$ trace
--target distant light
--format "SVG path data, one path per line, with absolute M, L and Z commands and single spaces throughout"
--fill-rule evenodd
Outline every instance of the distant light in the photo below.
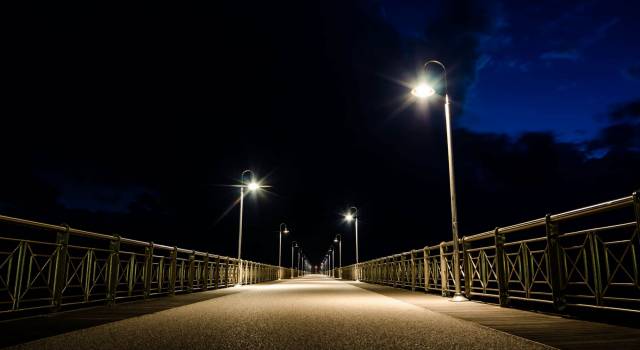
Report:
M 348 221 L 352 221 L 353 219 L 353 215 L 351 214 L 347 214 L 346 213 L 345 218 Z
M 419 98 L 425 98 L 430 96 L 434 94 L 436 92 L 435 91 L 432 87 L 425 83 L 421 83 L 413 89 L 412 89 L 411 93 L 415 96 Z
M 286 229 L 282 232 L 285 234 L 288 234 L 289 232 L 289 230 L 285 228 Z
M 334 243 L 338 243 L 338 239 L 336 237 L 334 240 Z
M 249 183 L 247 187 L 249 191 L 255 191 L 259 189 L 260 187 L 261 186 L 257 183 L 252 181 L 253 182 Z

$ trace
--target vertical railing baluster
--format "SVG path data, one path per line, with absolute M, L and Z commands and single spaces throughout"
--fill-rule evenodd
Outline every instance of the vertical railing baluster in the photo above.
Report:
M 466 237 L 463 237 L 461 241 L 462 247 L 463 247 L 462 252 L 463 256 L 462 263 L 463 261 L 464 283 L 464 293 L 467 298 L 471 298 L 471 288 L 473 279 L 472 272 L 470 252 L 468 250 L 470 247 L 469 242 L 466 241 Z
M 136 277 L 137 264 L 136 263 L 136 256 L 133 252 L 130 256 L 128 264 L 128 296 L 132 296 L 135 287 Z
M 175 295 L 176 286 L 177 274 L 177 247 L 174 246 L 174 248 L 171 253 L 171 258 L 169 270 L 169 292 L 171 295 Z
M 25 263 L 27 246 L 27 242 L 20 240 L 18 248 L 18 256 L 16 266 L 16 271 L 13 297 L 13 304 L 12 309 L 16 311 L 19 307 L 22 296 L 22 285 L 24 273 L 24 267 Z
M 195 251 L 192 251 L 190 255 L 189 254 L 188 262 L 187 279 L 188 279 L 187 283 L 187 287 L 189 292 L 193 292 L 194 287 L 195 271 Z
M 220 257 L 218 256 L 216 256 L 214 264 L 213 274 L 213 278 L 214 288 L 215 289 L 219 288 L 220 266 Z
M 448 266 L 447 261 L 445 254 L 445 242 L 441 242 L 440 247 L 440 270 L 441 286 L 441 290 L 442 296 L 446 296 L 445 297 L 449 295 L 448 288 L 448 280 L 447 271 L 448 273 L 447 266 Z
M 86 255 L 86 259 L 84 269 L 83 278 L 83 287 L 84 301 L 87 302 L 89 301 L 92 288 L 92 284 L 93 278 L 92 272 L 94 271 L 94 267 L 95 255 L 94 249 L 88 249 Z
M 143 274 L 144 280 L 144 298 L 150 297 L 151 293 L 152 278 L 153 270 L 153 264 L 154 246 L 153 242 L 150 242 L 150 246 L 145 247 L 145 255 L 144 276 Z
M 159 259 L 158 263 L 157 274 L 157 279 L 158 283 L 157 284 L 157 288 L 156 292 L 158 293 L 162 293 L 163 289 L 164 279 L 165 275 L 164 270 L 165 269 L 164 264 L 164 260 L 166 259 L 162 255 Z
M 115 303 L 117 295 L 117 289 L 119 282 L 119 267 L 120 261 L 119 257 L 120 243 L 120 236 L 116 236 L 115 240 L 110 241 L 110 250 L 108 266 L 107 300 L 111 304 Z

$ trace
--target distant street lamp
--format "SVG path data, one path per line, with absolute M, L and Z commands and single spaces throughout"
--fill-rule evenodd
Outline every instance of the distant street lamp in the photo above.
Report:
M 360 281 L 359 280 L 359 262 L 358 239 L 358 209 L 355 207 L 351 207 L 348 213 L 344 216 L 346 221 L 350 222 L 355 220 L 355 233 L 356 265 L 355 273 L 356 275 L 356 282 Z
M 296 241 L 293 241 L 291 244 L 291 274 L 290 278 L 293 278 L 294 276 L 294 251 L 298 246 Z
M 442 68 L 444 80 L 445 101 L 444 105 L 445 109 L 446 129 L 448 156 L 450 191 L 451 212 L 452 220 L 453 252 L 454 277 L 455 281 L 455 294 L 451 301 L 464 301 L 468 300 L 461 294 L 460 269 L 460 263 L 458 237 L 458 229 L 456 199 L 452 140 L 451 121 L 447 83 L 446 68 L 441 62 L 434 60 L 429 60 L 424 65 L 425 73 L 428 73 L 428 65 L 433 64 L 437 65 Z M 421 83 L 410 92 L 415 96 L 422 99 L 435 95 L 435 89 L 426 83 Z
M 279 229 L 279 250 L 278 265 L 279 269 L 278 272 L 279 274 L 278 279 L 281 280 L 282 278 L 282 268 L 281 261 L 282 241 L 282 234 L 286 235 L 290 232 L 289 231 L 285 223 L 281 223 Z
M 339 235 L 338 233 L 334 239 L 334 243 L 338 243 L 339 253 L 339 274 L 338 278 L 341 279 L 342 279 L 342 274 L 341 253 L 342 238 L 340 234 Z
M 332 256 L 331 255 L 332 265 L 332 277 L 335 278 L 335 249 L 332 248 L 330 251 Z
M 253 172 L 250 170 L 244 170 L 241 175 L 240 196 L 240 214 L 239 223 L 238 256 L 238 278 L 236 286 L 242 285 L 243 277 L 243 272 L 241 256 L 242 241 L 243 225 L 243 205 L 245 193 L 244 192 L 245 187 L 251 192 L 257 191 L 262 186 L 254 180 Z M 245 175 L 250 174 L 250 181 L 248 184 L 245 180 Z

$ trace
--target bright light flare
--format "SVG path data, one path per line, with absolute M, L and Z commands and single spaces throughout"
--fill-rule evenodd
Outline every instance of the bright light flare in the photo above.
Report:
M 247 185 L 248 190 L 250 191 L 254 191 L 258 190 L 261 186 L 256 182 L 253 181 Z
M 354 218 L 352 214 L 346 214 L 345 216 L 345 220 L 348 221 L 352 221 Z
M 411 91 L 412 95 L 413 95 L 419 98 L 425 98 L 431 96 L 436 93 L 435 92 L 435 91 L 432 87 L 425 83 L 421 83 L 413 89 Z

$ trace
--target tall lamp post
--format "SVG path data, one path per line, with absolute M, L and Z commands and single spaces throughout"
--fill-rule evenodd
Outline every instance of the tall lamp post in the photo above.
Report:
M 294 276 L 294 251 L 298 246 L 296 241 L 293 241 L 291 244 L 291 274 L 290 278 L 293 278 Z
M 351 207 L 348 212 L 345 216 L 345 218 L 348 222 L 355 221 L 355 238 L 356 266 L 356 282 L 359 282 L 359 262 L 358 239 L 358 209 L 355 207 Z
M 242 285 L 243 279 L 243 269 L 241 257 L 242 242 L 243 226 L 243 205 L 245 193 L 245 188 L 251 192 L 258 190 L 261 186 L 254 180 L 254 173 L 250 170 L 244 170 L 241 175 L 240 196 L 240 209 L 239 224 L 238 247 L 238 278 L 236 286 Z M 244 180 L 246 175 L 250 175 L 250 180 L 248 183 Z
M 464 301 L 468 300 L 461 293 L 459 246 L 458 241 L 458 228 L 456 198 L 452 141 L 452 134 L 451 119 L 447 86 L 447 82 L 446 69 L 443 63 L 436 60 L 429 60 L 424 65 L 425 73 L 428 73 L 428 67 L 432 64 L 438 65 L 442 68 L 444 80 L 445 104 L 444 102 L 445 112 L 448 160 L 450 191 L 451 217 L 452 219 L 453 255 L 454 275 L 455 283 L 455 293 L 451 301 Z M 435 89 L 426 83 L 421 83 L 410 92 L 415 96 L 423 99 L 435 95 Z
M 338 278 L 341 279 L 342 279 L 342 271 L 341 256 L 341 252 L 342 238 L 340 234 L 337 234 L 335 238 L 334 239 L 334 243 L 338 243 L 339 255 L 339 274 Z
M 279 229 L 279 246 L 278 263 L 279 271 L 278 269 L 279 274 L 278 279 L 281 280 L 282 278 L 282 270 L 281 259 L 282 253 L 281 255 L 282 247 L 282 238 L 283 234 L 286 235 L 290 232 L 287 227 L 285 223 L 281 223 Z

